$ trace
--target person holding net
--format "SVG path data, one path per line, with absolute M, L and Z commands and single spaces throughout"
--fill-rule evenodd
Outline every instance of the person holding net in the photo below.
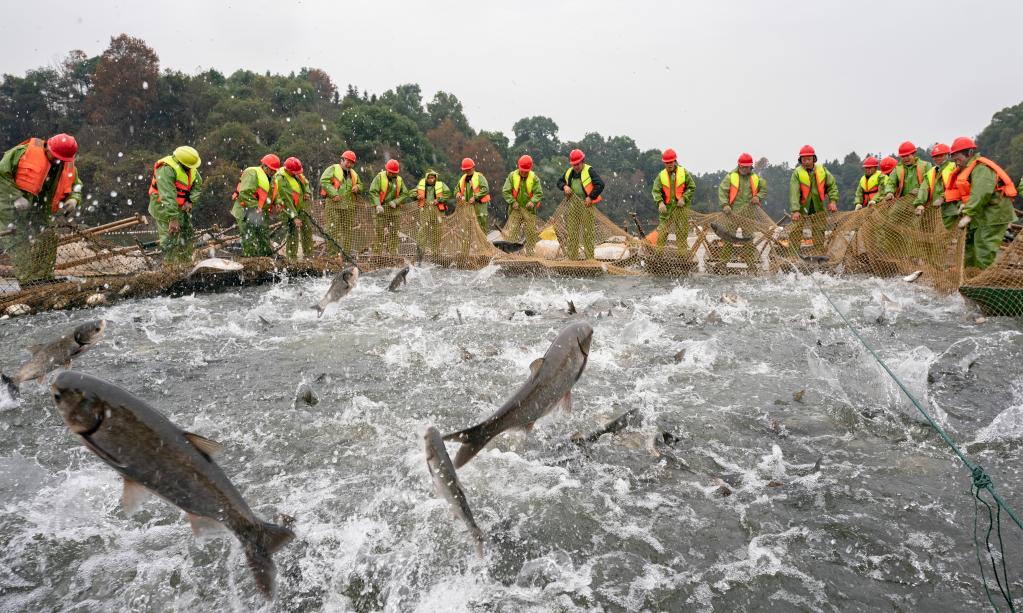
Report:
M 795 255 L 799 256 L 804 227 L 810 222 L 813 246 L 816 253 L 823 253 L 825 237 L 825 211 L 833 213 L 838 211 L 839 191 L 834 175 L 818 162 L 814 148 L 809 145 L 804 145 L 799 152 L 798 164 L 792 173 L 790 181 L 789 208 L 792 223 L 789 227 L 789 248 Z M 804 218 L 818 214 L 816 219 L 810 220 Z
M 357 161 L 355 151 L 347 150 L 341 154 L 341 162 L 330 166 L 322 173 L 320 180 L 320 195 L 325 199 L 324 210 L 326 225 L 326 233 L 335 240 L 327 240 L 327 254 L 332 257 L 338 255 L 339 251 L 335 242 L 339 243 L 346 253 L 353 253 L 354 237 L 353 233 L 356 211 L 355 197 L 363 190 L 360 178 L 354 167 Z
M 275 206 L 279 211 L 280 221 L 286 225 L 286 253 L 289 260 L 297 259 L 299 246 L 301 243 L 303 258 L 311 257 L 313 252 L 312 228 L 307 219 L 311 202 L 311 188 L 304 175 L 302 163 L 298 158 L 289 157 L 275 176 L 275 189 L 277 196 Z
M 376 175 L 371 184 L 369 192 L 372 202 L 376 203 L 374 220 L 375 238 L 373 250 L 375 254 L 386 253 L 397 256 L 400 242 L 399 233 L 401 214 L 400 204 L 410 195 L 405 183 L 400 174 L 400 165 L 397 160 L 391 159 L 385 165 L 385 169 Z
M 419 181 L 416 191 L 419 210 L 419 230 L 417 240 L 418 244 L 424 247 L 429 254 L 438 256 L 443 231 L 442 218 L 448 208 L 448 202 L 451 198 L 451 191 L 445 183 L 440 180 L 437 171 L 429 168 L 423 178 Z
M 194 250 L 194 231 L 192 221 L 193 204 L 198 198 L 202 185 L 202 177 L 198 170 L 201 160 L 197 151 L 191 146 L 180 146 L 170 155 L 159 160 L 154 164 L 149 190 L 149 211 L 157 226 L 160 248 L 164 255 L 164 262 L 168 264 L 186 264 L 191 262 Z
M 593 207 L 602 200 L 602 195 L 605 185 L 600 176 L 585 161 L 585 154 L 579 149 L 572 149 L 569 157 L 570 167 L 557 183 L 558 188 L 563 191 L 570 202 L 566 216 L 567 235 L 565 247 L 566 256 L 572 260 L 578 259 L 579 236 L 581 231 L 585 258 L 594 260 L 595 242 L 595 218 Z
M 462 174 L 457 184 L 456 191 L 456 201 L 460 204 L 468 204 L 474 208 L 475 215 L 480 227 L 485 235 L 488 231 L 487 225 L 488 215 L 488 206 L 491 199 L 488 182 L 484 175 L 475 170 L 475 161 L 467 157 L 462 160 L 461 166 Z
M 518 161 L 518 168 L 510 173 L 506 179 L 502 190 L 504 198 L 508 205 L 507 238 L 512 241 L 519 240 L 520 235 L 524 235 L 524 255 L 532 255 L 538 239 L 537 216 L 543 196 L 543 190 L 539 177 L 532 171 L 533 161 L 530 155 L 522 155 Z
M 651 189 L 651 194 L 659 213 L 659 223 L 657 230 L 656 248 L 658 254 L 663 252 L 670 232 L 674 231 L 676 239 L 676 250 L 679 257 L 688 255 L 688 240 L 689 228 L 688 223 L 691 201 L 696 189 L 695 179 L 681 166 L 677 163 L 677 153 L 669 147 L 661 154 L 664 167 L 655 179 Z
M 1017 220 L 1012 201 L 1017 194 L 1016 186 L 1007 173 L 998 164 L 978 154 L 976 142 L 966 137 L 957 137 L 950 146 L 952 158 L 958 169 L 955 182 L 961 215 L 957 228 L 966 230 L 964 261 L 965 267 L 975 267 L 983 270 L 994 262 L 1006 231 L 1011 223 Z
M 75 211 L 80 197 L 81 187 L 74 161 L 78 149 L 76 140 L 68 134 L 58 134 L 44 141 L 38 138 L 29 138 L 6 152 L 0 160 L 0 229 L 5 233 L 0 238 L 0 251 L 9 251 L 15 275 L 21 285 L 52 281 L 56 262 L 58 239 L 51 227 L 56 213 L 67 215 Z
M 281 165 L 279 157 L 272 152 L 261 157 L 260 165 L 244 169 L 232 197 L 234 203 L 231 209 L 231 214 L 235 219 L 239 229 L 243 257 L 267 257 L 272 255 L 269 231 L 269 226 L 271 222 L 270 211 L 273 206 L 275 195 L 272 188 L 275 184 L 274 177 Z
M 887 193 L 887 176 L 879 171 L 879 161 L 873 156 L 869 156 L 861 163 L 864 173 L 859 180 L 853 201 L 855 211 L 863 208 L 876 205 L 877 201 Z
M 738 158 L 736 168 L 725 176 L 718 187 L 718 202 L 726 216 L 726 228 L 731 229 L 741 229 L 744 237 L 751 238 L 756 227 L 754 222 L 756 212 L 767 195 L 767 182 L 753 171 L 753 157 L 744 151 Z M 740 247 L 741 257 L 751 269 L 756 259 L 756 248 L 751 242 Z M 726 240 L 722 254 L 723 261 L 731 261 L 733 250 L 732 243 Z

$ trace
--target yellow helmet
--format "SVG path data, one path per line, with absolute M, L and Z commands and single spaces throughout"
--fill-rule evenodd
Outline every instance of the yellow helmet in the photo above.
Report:
M 201 164 L 201 159 L 196 149 L 190 146 L 180 146 L 175 149 L 172 156 L 179 162 L 191 169 L 197 168 Z

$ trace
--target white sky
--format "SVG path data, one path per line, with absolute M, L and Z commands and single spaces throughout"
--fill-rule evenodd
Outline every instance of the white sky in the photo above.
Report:
M 426 101 L 439 89 L 453 93 L 461 100 L 473 128 L 510 132 L 514 121 L 525 116 L 547 115 L 559 125 L 561 140 L 576 140 L 589 131 L 633 137 L 641 149 L 675 147 L 683 164 L 696 171 L 730 168 L 741 150 L 776 161 L 793 160 L 803 143 L 813 144 L 823 159 L 851 152 L 893 151 L 907 138 L 922 146 L 980 132 L 996 111 L 1023 101 L 1023 2 L 1004 0 L 970 3 L 941 0 L 886 3 L 834 2 L 666 2 L 590 0 L 485 2 L 378 0 L 278 2 L 76 2 L 58 1 L 21 3 L 0 36 L 0 72 L 17 74 L 53 62 L 76 47 L 93 56 L 104 51 L 111 37 L 123 32 L 144 39 L 159 55 L 162 67 L 192 72 L 211 67 L 228 74 L 239 68 L 285 73 L 307 66 L 324 69 L 342 90 L 350 83 L 376 94 L 402 83 L 420 83 Z

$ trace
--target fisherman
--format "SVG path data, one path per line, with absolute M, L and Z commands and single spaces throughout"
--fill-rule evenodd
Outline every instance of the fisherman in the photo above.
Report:
M 488 206 L 491 199 L 488 183 L 483 174 L 475 171 L 475 162 L 467 157 L 462 160 L 461 169 L 463 173 L 458 182 L 456 189 L 456 202 L 470 205 L 474 207 L 476 217 L 482 231 L 487 233 Z M 467 184 L 471 190 L 467 198 Z
M 878 199 L 886 193 L 887 176 L 879 171 L 879 162 L 874 156 L 868 156 L 863 162 L 864 175 L 860 178 L 854 198 L 854 205 L 856 211 L 862 208 L 875 205 Z
M 311 204 L 311 188 L 304 175 L 301 161 L 293 156 L 285 160 L 284 167 L 275 174 L 275 190 L 277 196 L 275 206 L 280 212 L 280 220 L 287 225 L 286 246 L 287 258 L 293 260 L 297 258 L 299 244 L 301 243 L 303 257 L 310 258 L 313 252 L 312 227 L 308 222 L 309 208 Z
M 533 161 L 530 155 L 522 155 L 518 161 L 518 168 L 509 174 L 503 186 L 503 196 L 509 207 L 507 225 L 507 238 L 512 241 L 518 241 L 520 236 L 524 234 L 524 253 L 531 256 L 538 239 L 537 216 L 543 196 L 543 190 L 539 178 L 533 171 Z
M 958 169 L 955 182 L 955 189 L 959 198 L 961 215 L 958 225 L 959 229 L 967 229 L 964 259 L 964 266 L 985 269 L 994 262 L 1006 231 L 1011 223 L 1018 220 L 1011 201 L 1017 194 L 1017 189 L 1005 171 L 993 161 L 979 155 L 974 141 L 966 137 L 957 137 L 950 148 L 952 158 Z
M 804 145 L 799 152 L 798 165 L 791 175 L 790 184 L 789 207 L 792 223 L 789 229 L 790 249 L 798 255 L 806 222 L 802 217 L 825 212 L 825 205 L 827 211 L 833 213 L 838 211 L 839 191 L 834 176 L 822 165 L 817 163 L 817 157 L 814 149 L 809 145 Z M 824 245 L 825 224 L 821 218 L 815 222 L 811 220 L 811 231 L 814 249 L 822 253 Z
M 726 214 L 731 228 L 737 227 L 742 229 L 746 237 L 751 237 L 755 227 L 750 223 L 754 218 L 755 211 L 767 194 L 767 185 L 765 180 L 753 171 L 753 157 L 744 151 L 738 158 L 736 168 L 724 177 L 719 185 L 718 192 L 719 205 Z M 743 258 L 749 266 L 753 265 L 756 254 L 755 248 L 750 244 L 742 248 Z M 722 257 L 726 262 L 732 259 L 732 243 L 726 240 Z
M 61 133 L 47 139 L 29 138 L 5 153 L 0 161 L 0 230 L 14 232 L 0 239 L 0 251 L 9 251 L 15 274 L 22 287 L 31 283 L 52 281 L 57 253 L 57 236 L 50 227 L 56 214 L 69 215 L 75 212 L 82 188 L 74 162 L 77 151 L 77 143 L 73 136 Z
M 658 253 L 662 252 L 670 232 L 674 229 L 676 240 L 676 248 L 679 256 L 684 256 L 688 251 L 688 218 L 691 201 L 696 187 L 694 178 L 687 174 L 686 170 L 677 163 L 677 153 L 669 147 L 662 154 L 662 161 L 665 167 L 660 172 L 653 182 L 651 190 L 652 197 L 658 208 L 660 222 L 657 228 L 656 246 Z
M 911 141 L 905 141 L 900 146 L 898 152 L 900 160 L 896 166 L 889 182 L 886 199 L 890 200 L 907 195 L 917 196 L 921 185 L 923 184 L 925 175 L 929 172 L 931 165 L 925 161 L 918 160 L 916 147 Z
M 897 164 L 896 159 L 890 156 L 885 156 L 880 162 L 880 172 L 886 177 L 888 189 L 891 189 L 891 181 L 894 179 L 890 176 Z
M 958 214 L 958 204 L 954 202 L 950 203 L 945 201 L 946 191 L 955 182 L 956 165 L 950 158 L 950 149 L 947 144 L 939 143 L 931 149 L 931 156 L 934 161 L 917 196 L 915 203 L 917 215 L 922 215 L 927 204 L 940 208 L 943 225 L 947 229 L 954 228 Z
M 363 189 L 358 173 L 353 169 L 358 159 L 352 150 L 346 150 L 341 155 L 341 162 L 330 166 L 322 173 L 320 180 L 320 195 L 325 198 L 324 212 L 326 225 L 325 230 L 328 235 L 340 244 L 346 253 L 352 253 L 354 244 L 353 231 L 356 211 L 355 198 Z M 334 242 L 327 240 L 327 255 L 332 256 L 338 255 L 338 249 Z
M 442 217 L 448 209 L 448 202 L 451 198 L 451 192 L 447 185 L 439 180 L 439 174 L 432 169 L 428 169 L 425 175 L 418 183 L 416 192 L 419 210 L 419 235 L 416 242 L 427 248 L 429 253 L 435 255 L 439 253 L 442 234 Z
M 261 158 L 260 165 L 244 169 L 232 197 L 234 203 L 230 212 L 237 222 L 239 230 L 243 257 L 263 257 L 272 255 L 268 226 L 271 222 L 270 214 L 275 198 L 273 187 L 277 184 L 272 179 L 282 166 L 279 157 L 271 152 Z
M 397 255 L 399 246 L 399 230 L 401 214 L 400 205 L 409 195 L 406 185 L 399 173 L 401 168 L 397 160 L 391 159 L 385 164 L 385 169 L 376 175 L 371 184 L 369 192 L 372 202 L 376 203 L 376 213 L 374 221 L 375 229 L 374 253 L 379 254 L 383 253 L 386 239 L 386 253 Z
M 172 154 L 157 161 L 154 165 L 149 191 L 150 199 L 149 212 L 156 222 L 160 245 L 166 263 L 191 263 L 194 248 L 194 232 L 192 222 L 193 203 L 197 200 L 202 186 L 202 177 L 198 170 L 201 160 L 197 151 L 190 146 L 178 146 Z
M 602 193 L 605 186 L 603 181 L 590 165 L 585 164 L 585 154 L 579 149 L 572 149 L 569 157 L 570 167 L 563 176 L 558 179 L 557 186 L 568 197 L 574 195 L 578 198 L 571 202 L 567 214 L 567 235 L 565 251 L 568 259 L 577 260 L 579 237 L 581 231 L 586 259 L 594 259 L 595 239 L 595 219 L 593 207 L 602 200 Z

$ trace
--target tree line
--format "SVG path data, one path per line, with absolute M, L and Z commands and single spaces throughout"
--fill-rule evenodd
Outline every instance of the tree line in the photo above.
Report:
M 552 195 L 556 178 L 566 170 L 568 151 L 580 147 L 607 184 L 601 210 L 617 223 L 626 227 L 629 211 L 636 211 L 650 228 L 657 214 L 648 194 L 652 180 L 663 167 L 658 149 L 641 150 L 631 137 L 588 133 L 579 141 L 561 141 L 555 120 L 542 116 L 525 117 L 514 123 L 511 134 L 473 129 L 456 94 L 440 91 L 426 101 L 418 84 L 403 84 L 376 95 L 349 84 L 342 92 L 324 71 L 312 67 L 284 75 L 239 70 L 228 76 L 212 69 L 195 75 L 160 68 L 158 54 L 142 40 L 123 34 L 112 39 L 108 48 L 96 58 L 74 50 L 56 65 L 29 70 L 24 76 L 4 75 L 0 81 L 0 137 L 7 148 L 29 137 L 64 132 L 75 134 L 81 148 L 77 164 L 87 192 L 84 220 L 92 224 L 145 210 L 152 164 L 181 144 L 191 144 L 201 152 L 205 185 L 195 211 L 198 225 L 229 222 L 230 197 L 242 168 L 256 164 L 267 151 L 301 158 L 311 183 L 348 148 L 359 156 L 358 170 L 369 179 L 391 157 L 401 160 L 406 180 L 417 181 L 429 167 L 438 171 L 445 182 L 454 183 L 462 157 L 472 157 L 497 192 L 521 154 L 531 154 L 535 169 Z M 1023 103 L 1000 111 L 977 138 L 980 149 L 1017 178 L 1023 173 Z M 776 221 L 788 210 L 788 184 L 796 156 L 777 163 L 761 157 L 754 166 L 771 188 L 764 209 Z M 840 159 L 821 159 L 835 176 L 842 193 L 841 209 L 849 209 L 864 158 L 852 151 Z M 731 168 L 697 175 L 694 210 L 717 210 L 717 186 Z M 498 203 L 490 208 L 499 219 L 505 212 Z M 545 204 L 546 213 L 553 211 L 553 199 Z M 872 155 L 895 155 L 893 150 Z

